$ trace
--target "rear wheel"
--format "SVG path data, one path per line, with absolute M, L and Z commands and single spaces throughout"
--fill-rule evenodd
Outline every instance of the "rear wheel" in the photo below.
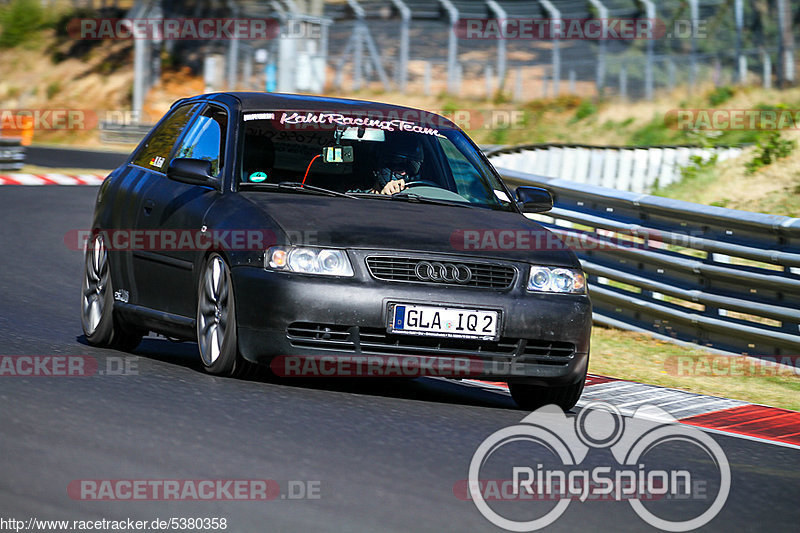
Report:
M 207 259 L 200 277 L 198 292 L 197 325 L 197 341 L 202 362 L 206 371 L 214 375 L 243 377 L 251 371 L 255 365 L 243 359 L 238 351 L 238 344 L 235 299 L 230 270 L 228 266 L 220 255 L 214 254 Z
M 545 405 L 552 404 L 559 406 L 562 410 L 566 411 L 574 407 L 581 395 L 584 387 L 585 380 L 585 376 L 579 381 L 569 385 L 548 387 L 549 386 L 538 386 L 515 383 L 510 383 L 509 386 L 511 396 L 520 407 L 527 410 L 535 410 Z
M 90 241 L 85 254 L 85 268 L 82 287 L 81 312 L 81 321 L 85 337 L 90 345 L 101 347 L 108 347 L 128 351 L 135 349 L 140 344 L 144 332 L 126 327 L 113 314 L 113 288 L 109 268 L 108 253 L 102 235 L 97 235 Z

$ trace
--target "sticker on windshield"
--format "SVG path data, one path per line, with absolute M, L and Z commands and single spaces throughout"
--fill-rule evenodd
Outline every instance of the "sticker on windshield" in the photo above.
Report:
M 356 116 L 349 116 L 339 113 L 314 113 L 310 112 L 302 113 L 293 112 L 289 113 L 281 113 L 280 124 L 296 125 L 301 124 L 333 124 L 343 126 L 359 126 L 377 128 L 387 131 L 401 131 L 439 136 L 439 131 L 434 128 L 420 125 L 410 121 L 399 119 L 383 120 L 375 118 Z
M 165 158 L 160 156 L 156 156 L 151 159 L 149 163 L 150 165 L 155 167 L 160 168 L 162 167 L 165 161 Z
M 259 183 L 263 182 L 268 178 L 267 174 L 263 172 L 257 171 L 258 172 L 254 172 L 249 176 L 249 180 L 250 182 Z
M 243 119 L 244 121 L 261 120 L 271 120 L 275 118 L 274 113 L 257 113 L 245 114 Z
M 494 190 L 494 193 L 496 197 L 500 200 L 504 202 L 509 202 L 511 201 L 508 196 L 504 191 L 500 190 Z

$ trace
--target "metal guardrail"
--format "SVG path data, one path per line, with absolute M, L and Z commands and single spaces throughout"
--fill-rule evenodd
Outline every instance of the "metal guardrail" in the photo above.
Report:
M 25 149 L 21 144 L 21 139 L 17 138 L 6 138 L 0 137 L 0 170 L 19 170 L 25 165 Z
M 126 144 L 137 144 L 147 135 L 154 125 L 140 124 L 122 124 L 102 121 L 100 124 L 100 139 L 103 143 Z
M 800 353 L 800 219 L 714 207 L 537 176 L 505 169 L 498 170 L 510 186 L 533 185 L 547 188 L 554 196 L 556 207 L 545 215 L 531 215 L 566 239 L 567 244 L 579 242 L 580 246 L 573 246 L 586 271 L 594 310 L 594 319 L 599 324 L 659 334 L 675 340 L 688 342 L 728 352 L 771 357 Z
M 627 147 L 548 143 L 496 148 L 487 152 L 487 156 L 495 166 L 534 174 L 634 192 L 648 192 L 657 187 L 668 185 L 680 179 L 680 169 L 690 164 L 692 156 L 700 156 L 707 160 L 715 153 L 720 161 L 741 155 L 742 147 L 703 148 L 696 146 L 635 146 Z

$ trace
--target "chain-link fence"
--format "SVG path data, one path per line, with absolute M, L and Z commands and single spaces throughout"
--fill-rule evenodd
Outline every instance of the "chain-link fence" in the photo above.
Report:
M 795 35 L 800 25 L 800 3 L 789 0 L 500 0 L 292 0 L 201 2 L 138 0 L 129 14 L 129 18 L 223 17 L 270 20 L 278 27 L 275 33 L 264 39 L 220 38 L 202 41 L 135 39 L 134 112 L 140 108 L 147 88 L 159 77 L 162 60 L 172 61 L 205 73 L 206 90 L 239 89 L 311 93 L 356 91 L 363 88 L 418 94 L 447 94 L 466 97 L 497 97 L 524 100 L 568 94 L 650 99 L 658 92 L 679 88 L 689 95 L 703 86 L 737 84 L 785 87 L 796 83 Z
M 778 0 L 671 0 L 656 2 L 637 0 L 495 1 L 441 0 L 373 0 L 326 3 L 325 15 L 333 20 L 329 47 L 336 86 L 346 89 L 372 84 L 382 88 L 431 93 L 446 91 L 454 95 L 473 96 L 494 95 L 499 89 L 519 100 L 573 93 L 582 95 L 611 94 L 635 99 L 652 97 L 656 91 L 684 86 L 690 91 L 703 84 L 792 84 L 795 79 L 794 36 L 800 24 L 800 3 Z M 379 55 L 377 62 L 366 53 L 359 59 L 348 43 L 365 28 L 375 41 Z M 388 74 L 389 85 L 379 76 L 378 63 Z M 600 26 L 601 38 L 591 33 Z M 623 33 L 625 26 L 634 28 L 634 32 Z M 533 32 L 522 31 L 526 24 Z

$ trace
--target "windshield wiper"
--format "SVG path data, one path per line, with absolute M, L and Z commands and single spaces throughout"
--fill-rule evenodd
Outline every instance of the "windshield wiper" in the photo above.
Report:
M 375 193 L 369 193 L 360 192 L 349 194 L 358 195 L 359 198 L 368 198 L 388 201 L 393 200 L 405 201 L 415 203 L 424 203 L 438 205 L 461 207 L 472 207 L 472 204 L 462 202 L 428 198 L 417 194 L 411 193 L 405 194 L 401 192 L 394 195 L 387 195 Z
M 327 189 L 311 185 L 304 185 L 298 182 L 282 182 L 278 183 L 243 183 L 243 185 L 262 187 L 264 186 L 281 190 L 298 191 L 306 191 L 312 193 L 323 194 L 329 196 L 359 199 L 358 197 L 350 194 Z
M 411 193 L 405 194 L 401 193 L 387 197 L 393 200 L 397 200 L 420 203 L 467 208 L 472 207 L 469 203 L 462 202 L 428 198 L 417 194 Z

